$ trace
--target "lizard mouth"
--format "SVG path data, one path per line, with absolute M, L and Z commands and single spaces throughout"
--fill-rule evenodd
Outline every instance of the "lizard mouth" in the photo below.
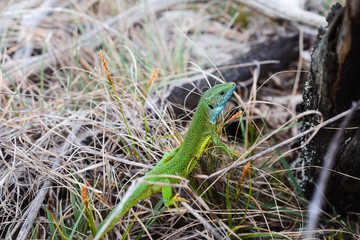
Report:
M 236 86 L 235 83 L 232 87 L 225 92 L 226 91 L 221 92 L 220 94 L 222 97 L 222 102 L 221 100 L 217 106 L 215 104 L 215 108 L 216 107 L 222 106 L 222 108 L 225 104 L 230 98 L 235 90 Z

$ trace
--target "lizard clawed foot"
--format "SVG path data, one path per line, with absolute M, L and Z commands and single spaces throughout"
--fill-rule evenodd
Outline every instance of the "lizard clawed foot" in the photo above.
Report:
M 189 203 L 189 201 L 181 197 L 180 198 L 178 193 L 164 204 L 166 205 L 166 206 L 172 215 L 173 215 L 173 213 L 169 207 L 170 205 L 174 205 L 177 210 L 182 217 L 186 220 L 187 220 L 181 212 L 178 207 L 176 203 L 177 202 L 185 202 Z
M 174 202 L 172 203 L 175 205 L 176 205 L 175 202 L 188 202 L 189 204 L 189 201 L 181 197 L 180 198 L 178 193 L 176 193 L 176 195 L 169 200 Z

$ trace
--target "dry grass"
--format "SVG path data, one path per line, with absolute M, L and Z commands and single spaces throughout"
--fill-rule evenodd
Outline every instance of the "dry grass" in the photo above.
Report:
M 14 238 L 48 239 L 56 231 L 57 240 L 65 236 L 79 238 L 90 234 L 86 219 L 82 213 L 81 187 L 87 188 L 97 225 L 120 200 L 132 180 L 153 167 L 163 154 L 179 146 L 187 128 L 173 120 L 169 105 L 161 105 L 157 100 L 165 98 L 173 85 L 187 82 L 202 75 L 198 68 L 207 70 L 229 64 L 234 55 L 241 53 L 251 43 L 257 42 L 277 32 L 287 29 L 234 3 L 217 1 L 202 2 L 193 0 L 187 5 L 180 2 L 165 8 L 162 0 L 146 9 L 154 8 L 156 12 L 146 11 L 131 1 L 54 1 L 40 11 L 40 1 L 0 1 L 2 59 L 0 85 L 0 239 L 10 235 Z M 288 146 L 253 163 L 246 178 L 242 177 L 243 166 L 218 178 L 214 186 L 205 181 L 206 176 L 231 164 L 232 160 L 211 150 L 202 158 L 211 171 L 196 169 L 189 184 L 184 183 L 184 188 L 176 190 L 192 203 L 186 208 L 197 212 L 209 225 L 204 224 L 200 217 L 181 208 L 184 218 L 174 210 L 172 215 L 161 203 L 157 195 L 140 203 L 142 207 L 137 219 L 132 223 L 140 208 L 134 208 L 111 232 L 112 239 L 121 238 L 130 225 L 130 239 L 211 239 L 213 229 L 224 239 L 231 235 L 229 228 L 237 235 L 230 238 L 260 238 L 297 238 L 303 234 L 307 204 L 288 179 L 289 169 L 282 154 L 289 150 Z M 265 135 L 277 129 L 288 120 L 296 116 L 295 107 L 300 101 L 301 89 L 293 88 L 297 70 L 274 76 L 266 80 L 251 79 L 249 87 L 242 89 L 242 101 L 238 98 L 244 116 L 251 124 L 244 125 L 249 137 L 235 147 L 247 157 L 297 134 L 295 128 L 285 128 L 268 140 L 259 142 Z M 324 223 L 319 229 L 320 236 L 356 236 L 351 222 L 341 222 L 335 218 L 329 223 Z M 104 52 L 121 106 L 116 103 L 113 91 L 109 85 L 98 55 L 100 49 Z M 44 16 L 36 26 L 26 25 L 24 18 L 30 22 L 40 15 Z M 285 81 L 291 81 L 282 89 L 278 87 Z M 246 19 L 235 18 L 238 14 L 246 15 Z M 160 71 L 158 76 L 153 75 L 158 67 Z M 24 222 L 30 224 L 31 230 Z

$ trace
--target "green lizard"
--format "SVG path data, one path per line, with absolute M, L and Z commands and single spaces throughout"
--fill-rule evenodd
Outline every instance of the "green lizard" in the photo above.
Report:
M 229 99 L 233 93 L 236 86 L 234 82 L 216 85 L 205 92 L 200 99 L 196 111 L 184 140 L 181 146 L 171 152 L 165 154 L 161 160 L 156 165 L 153 170 L 149 171 L 144 177 L 147 182 L 154 182 L 154 184 L 148 183 L 142 183 L 134 190 L 132 194 L 125 202 L 121 201 L 117 206 L 122 205 L 121 210 L 115 211 L 117 207 L 112 211 L 97 229 L 97 234 L 93 239 L 99 239 L 105 235 L 132 207 L 140 201 L 152 195 L 157 192 L 162 192 L 164 203 L 167 207 L 174 204 L 176 207 L 176 202 L 186 201 L 182 198 L 178 197 L 178 194 L 172 197 L 172 188 L 168 184 L 175 184 L 180 182 L 180 178 L 170 177 L 164 177 L 164 175 L 169 175 L 187 178 L 189 174 L 194 168 L 206 145 L 211 140 L 217 148 L 221 148 L 231 155 L 239 156 L 238 153 L 232 150 L 219 140 L 215 128 L 215 123 L 217 115 L 223 110 L 225 104 Z

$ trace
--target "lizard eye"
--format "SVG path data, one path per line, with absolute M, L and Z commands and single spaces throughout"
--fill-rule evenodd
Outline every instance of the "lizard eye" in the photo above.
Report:
M 208 105 L 211 110 L 215 109 L 214 108 L 214 106 L 210 104 L 211 105 Z
M 219 94 L 222 96 L 225 94 L 224 90 L 223 92 L 222 90 Z

